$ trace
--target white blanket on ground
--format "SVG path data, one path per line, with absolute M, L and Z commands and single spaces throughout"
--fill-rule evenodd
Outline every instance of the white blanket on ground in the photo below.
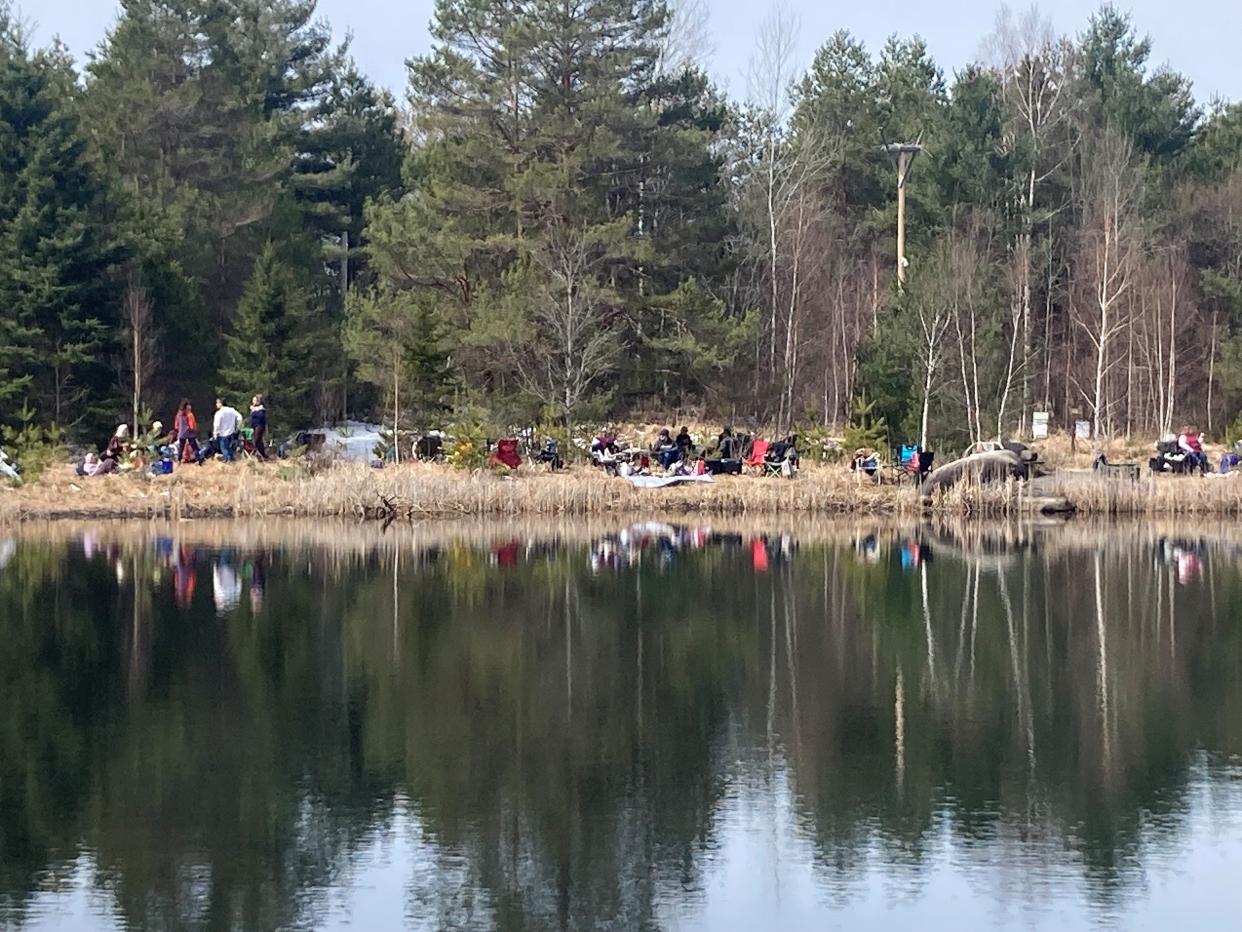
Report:
M 655 476 L 630 476 L 626 477 L 637 489 L 658 489 L 683 483 L 706 482 L 713 482 L 712 476 L 706 474 L 702 475 L 670 476 L 665 477 Z

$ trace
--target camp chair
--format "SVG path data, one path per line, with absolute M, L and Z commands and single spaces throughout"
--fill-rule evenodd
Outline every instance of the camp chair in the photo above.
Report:
M 752 444 L 750 455 L 742 461 L 745 468 L 756 470 L 761 474 L 765 469 L 766 456 L 770 445 L 768 441 L 755 439 Z
M 490 459 L 490 463 L 512 469 L 518 468 L 522 462 L 518 449 L 519 441 L 515 438 L 508 438 L 497 441 L 496 448 Z
M 899 476 L 903 474 L 911 476 L 916 484 L 921 484 L 931 471 L 935 453 L 922 450 L 918 445 L 910 444 L 902 444 L 894 449 L 894 463 L 899 471 Z
M 555 439 L 550 438 L 546 440 L 543 448 L 534 460 L 535 462 L 546 464 L 554 471 L 561 469 L 565 465 L 559 453 L 559 442 Z

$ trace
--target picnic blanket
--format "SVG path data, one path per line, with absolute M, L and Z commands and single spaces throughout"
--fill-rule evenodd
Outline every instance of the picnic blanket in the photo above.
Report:
M 630 476 L 626 477 L 637 489 L 657 489 L 684 483 L 707 482 L 713 482 L 712 476 L 706 475 L 694 475 L 659 477 L 655 476 Z

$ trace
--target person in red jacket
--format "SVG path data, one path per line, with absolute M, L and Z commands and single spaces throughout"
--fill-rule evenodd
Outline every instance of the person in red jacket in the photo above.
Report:
M 193 462 L 197 457 L 198 448 L 197 439 L 197 422 L 191 404 L 187 399 L 183 399 L 178 407 L 173 426 L 174 437 L 177 444 L 178 458 L 183 462 Z

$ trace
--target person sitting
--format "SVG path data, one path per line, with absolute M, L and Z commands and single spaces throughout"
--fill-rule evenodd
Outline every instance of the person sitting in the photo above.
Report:
M 735 435 L 731 426 L 725 426 L 717 439 L 717 448 L 721 460 L 727 460 L 740 459 L 740 445 L 739 440 Z
M 1206 474 L 1208 463 L 1208 459 L 1202 445 L 1202 435 L 1194 428 L 1190 426 L 1184 426 L 1177 439 L 1178 447 L 1186 455 L 1188 466 L 1188 471 L 1192 472 L 1196 470 Z
M 596 437 L 591 446 L 591 456 L 593 464 L 605 470 L 608 475 L 618 475 L 618 464 L 621 452 L 614 435 L 603 433 Z
M 666 470 L 683 457 L 681 451 L 668 428 L 662 428 L 652 448 L 652 453 L 662 466 Z
M 116 429 L 109 441 L 101 458 L 101 462 L 111 461 L 111 466 L 105 471 L 111 471 L 117 467 L 127 452 L 129 435 L 129 428 L 127 424 L 120 424 Z
M 857 448 L 850 463 L 850 470 L 856 472 L 862 472 L 871 477 L 875 477 L 879 470 L 879 461 L 877 453 L 872 448 Z
M 122 424 L 116 428 L 103 453 L 97 457 L 92 453 L 88 453 L 81 464 L 75 469 L 78 475 L 88 477 L 100 476 L 116 471 L 120 462 L 125 455 L 128 443 L 129 433 L 128 425 Z
M 555 439 L 551 438 L 547 438 L 541 451 L 538 457 L 539 462 L 548 464 L 553 471 L 563 469 L 565 464 L 559 453 L 559 442 Z
M 1222 456 L 1219 467 L 1219 470 L 1222 475 L 1227 475 L 1242 466 L 1242 439 L 1234 443 L 1233 449 Z
M 796 434 L 789 434 L 784 439 L 770 444 L 765 457 L 768 463 L 780 464 L 787 460 L 791 460 L 796 467 L 798 458 Z

